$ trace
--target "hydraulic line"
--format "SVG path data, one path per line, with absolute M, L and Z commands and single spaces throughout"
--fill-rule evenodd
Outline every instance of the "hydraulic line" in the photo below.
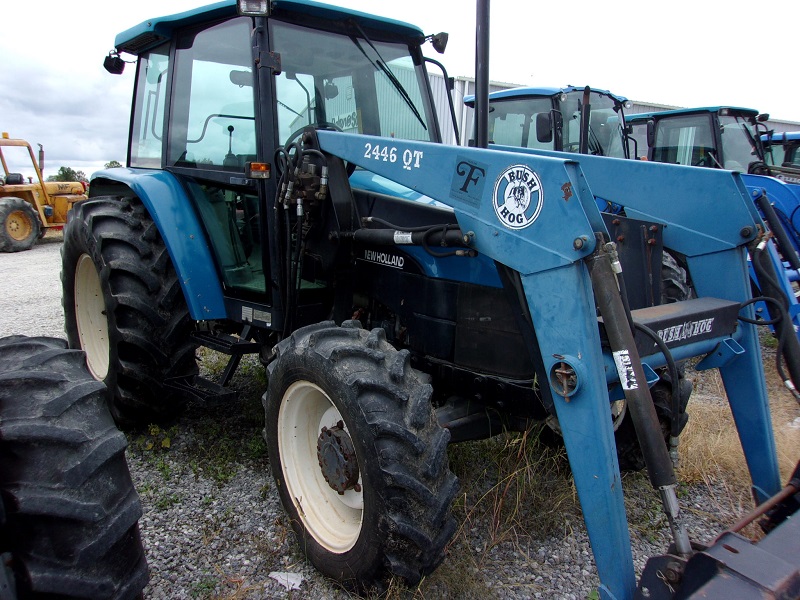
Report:
M 761 210 L 772 234 L 777 242 L 778 248 L 782 256 L 790 265 L 793 270 L 800 271 L 800 259 L 784 228 L 782 223 L 770 201 L 765 193 L 761 193 L 755 200 L 756 203 Z
M 662 436 L 659 422 L 646 380 L 643 367 L 620 293 L 618 278 L 621 268 L 614 243 L 606 243 L 603 235 L 598 232 L 596 250 L 586 261 L 590 274 L 596 302 L 603 321 L 612 352 L 618 364 L 624 363 L 631 371 L 620 377 L 627 403 L 646 464 L 651 484 L 659 492 L 664 510 L 671 528 L 676 549 L 679 554 L 688 556 L 692 551 L 687 531 L 682 521 L 676 491 L 677 482 L 670 457 Z
M 769 238 L 765 237 L 760 241 L 755 241 L 751 244 L 750 251 L 752 263 L 757 275 L 762 295 L 773 300 L 765 303 L 779 340 L 779 350 L 777 354 L 778 361 L 783 357 L 790 377 L 783 376 L 786 387 L 798 398 L 797 387 L 800 380 L 800 343 L 792 321 L 788 316 L 789 303 L 779 283 L 775 268 L 766 246 Z M 779 372 L 782 372 L 779 365 Z

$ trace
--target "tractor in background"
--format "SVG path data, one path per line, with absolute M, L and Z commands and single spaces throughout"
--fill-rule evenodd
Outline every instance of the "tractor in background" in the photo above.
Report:
M 771 175 L 790 184 L 800 184 L 800 132 L 769 132 L 760 136 L 764 151 L 764 157 Z
M 457 527 L 450 508 L 459 486 L 447 462 L 447 446 L 557 420 L 570 461 L 605 598 L 627 599 L 681 588 L 681 574 L 698 555 L 681 516 L 674 472 L 654 402 L 663 403 L 678 427 L 684 411 L 676 364 L 697 356 L 700 368 L 720 369 L 734 414 L 759 505 L 781 490 L 746 265 L 746 247 L 762 241 L 763 224 L 736 173 L 518 148 L 487 149 L 483 134 L 472 148 L 443 145 L 421 46 L 429 41 L 441 52 L 445 36 L 431 36 L 408 24 L 306 0 L 228 1 L 144 22 L 118 35 L 104 65 L 110 73 L 122 73 L 125 52 L 137 60 L 127 166 L 94 174 L 89 198 L 70 212 L 62 252 L 63 303 L 70 346 L 86 351 L 89 372 L 108 386 L 110 410 L 120 425 L 129 427 L 176 417 L 188 398 L 226 397 L 226 384 L 243 354 L 255 353 L 266 367 L 265 434 L 275 486 L 304 552 L 319 571 L 351 588 L 364 588 L 393 574 L 413 585 L 438 566 Z M 636 443 L 667 517 L 676 546 L 664 556 L 674 577 L 636 585 L 613 424 L 630 413 Z M 631 310 L 625 290 L 646 281 L 651 260 L 659 264 L 662 247 L 684 256 L 698 297 Z M 618 251 L 597 205 L 597 198 L 612 198 L 620 207 L 619 220 L 637 219 L 650 234 L 641 252 L 650 257 L 624 281 Z M 201 344 L 231 356 L 220 383 L 200 378 L 194 352 Z M 478 1 L 478 23 L 488 23 L 488 1 Z M 692 210 L 704 196 L 718 199 L 708 211 Z M 478 125 L 487 121 L 484 98 L 477 98 Z M 478 73 L 478 90 L 489 80 L 483 66 Z M 488 30 L 477 45 L 488 53 Z M 762 590 L 770 581 L 742 583 Z
M 753 109 L 727 106 L 713 106 L 635 114 L 627 117 L 628 134 L 636 146 L 643 149 L 640 158 L 658 162 L 736 171 L 742 173 L 742 180 L 768 228 L 772 242 L 766 244 L 757 256 L 751 254 L 750 269 L 754 295 L 769 297 L 773 300 L 759 303 L 756 308 L 758 316 L 771 324 L 774 330 L 783 329 L 786 334 L 794 331 L 800 337 L 800 304 L 798 300 L 800 271 L 800 186 L 784 179 L 794 171 L 791 167 L 771 166 L 769 155 L 762 141 L 768 116 Z M 800 343 L 785 336 L 786 344 L 781 349 L 792 377 L 781 375 L 786 385 L 800 402 L 800 396 L 791 381 L 800 378 Z M 775 278 L 762 271 L 762 261 L 772 262 L 776 273 Z M 786 312 L 787 319 L 781 318 L 780 311 Z
M 68 213 L 75 203 L 87 198 L 85 184 L 81 182 L 45 182 L 42 175 L 44 154 L 40 146 L 38 163 L 29 143 L 23 140 L 10 138 L 5 131 L 0 138 L 0 160 L 4 173 L 0 186 L 0 252 L 14 252 L 28 250 L 51 228 L 61 228 L 65 225 Z M 35 178 L 29 177 L 27 181 L 21 173 L 10 172 L 4 152 L 13 148 L 23 150 L 14 157 L 16 158 L 21 154 L 30 159 Z
M 587 87 L 566 86 L 561 88 L 553 87 L 524 87 L 498 91 L 489 95 L 490 108 L 488 128 L 490 143 L 498 145 L 615 157 L 628 159 L 628 146 L 626 142 L 624 110 L 632 105 L 628 99 L 605 90 Z M 469 96 L 463 100 L 470 109 L 475 107 L 475 96 Z

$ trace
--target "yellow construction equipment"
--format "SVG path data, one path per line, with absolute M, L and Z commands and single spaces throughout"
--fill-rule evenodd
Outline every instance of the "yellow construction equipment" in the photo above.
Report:
M 49 228 L 61 228 L 66 223 L 67 215 L 74 203 L 87 198 L 85 184 L 81 182 L 44 182 L 42 174 L 43 153 L 40 149 L 40 163 L 36 161 L 33 150 L 29 143 L 20 139 L 11 139 L 5 131 L 0 138 L 0 155 L 4 176 L 0 183 L 0 252 L 15 252 L 31 249 Z M 35 179 L 31 177 L 26 178 L 20 173 L 10 172 L 3 150 L 10 147 L 20 147 L 26 149 L 35 173 Z

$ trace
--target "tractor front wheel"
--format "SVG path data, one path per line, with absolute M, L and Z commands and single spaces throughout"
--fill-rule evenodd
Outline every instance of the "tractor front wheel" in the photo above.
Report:
M 65 227 L 62 251 L 62 282 L 66 332 L 70 346 L 86 351 L 89 369 L 98 380 L 104 381 L 110 391 L 110 408 L 116 422 L 123 427 L 139 426 L 166 421 L 174 417 L 185 402 L 164 385 L 165 378 L 195 375 L 198 371 L 195 356 L 196 345 L 190 339 L 192 323 L 177 276 L 162 238 L 143 204 L 134 197 L 97 197 L 75 204 Z
M 381 582 L 388 574 L 398 575 L 413 585 L 442 562 L 445 546 L 456 530 L 450 507 L 459 485 L 447 466 L 448 431 L 438 426 L 430 401 L 431 387 L 421 381 L 409 364 L 408 351 L 396 351 L 386 340 L 383 330 L 365 331 L 353 320 L 339 327 L 331 322 L 302 328 L 277 345 L 277 358 L 268 366 L 269 386 L 264 398 L 266 417 L 265 433 L 273 472 L 282 502 L 305 553 L 318 570 L 349 588 L 362 589 Z
M 15 336 L 0 339 L 0 523 L 0 598 L 88 598 L 125 600 L 139 597 L 149 577 L 138 526 L 141 507 L 125 458 L 126 438 L 116 427 L 106 406 L 106 387 L 87 372 L 83 352 L 67 349 L 64 340 Z
M 20 198 L 8 197 L 0 200 L 0 252 L 15 252 L 27 250 L 34 246 L 40 235 L 41 227 L 38 215 L 35 209 L 31 204 Z

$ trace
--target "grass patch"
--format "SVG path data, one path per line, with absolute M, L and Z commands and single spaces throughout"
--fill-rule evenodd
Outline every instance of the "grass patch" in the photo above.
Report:
M 718 371 L 704 372 L 702 377 L 713 380 L 705 384 L 716 391 L 721 401 L 695 396 L 690 400 L 688 408 L 689 422 L 681 437 L 679 474 L 682 480 L 689 482 L 721 483 L 742 489 L 749 498 L 750 479 L 737 431 Z M 770 408 L 780 471 L 783 483 L 787 480 L 800 458 L 800 431 L 793 423 L 800 413 L 796 401 L 771 372 L 775 367 L 768 364 L 765 372 L 769 383 Z
M 525 433 L 507 433 L 488 440 L 452 446 L 450 454 L 451 468 L 461 480 L 462 493 L 455 506 L 456 514 L 463 518 L 462 530 L 475 520 L 488 522 L 492 546 L 524 533 L 535 532 L 537 536 L 546 536 L 555 533 L 563 527 L 565 516 L 578 514 L 579 508 L 575 487 L 563 447 L 552 448 L 542 443 L 538 437 L 538 430 Z

